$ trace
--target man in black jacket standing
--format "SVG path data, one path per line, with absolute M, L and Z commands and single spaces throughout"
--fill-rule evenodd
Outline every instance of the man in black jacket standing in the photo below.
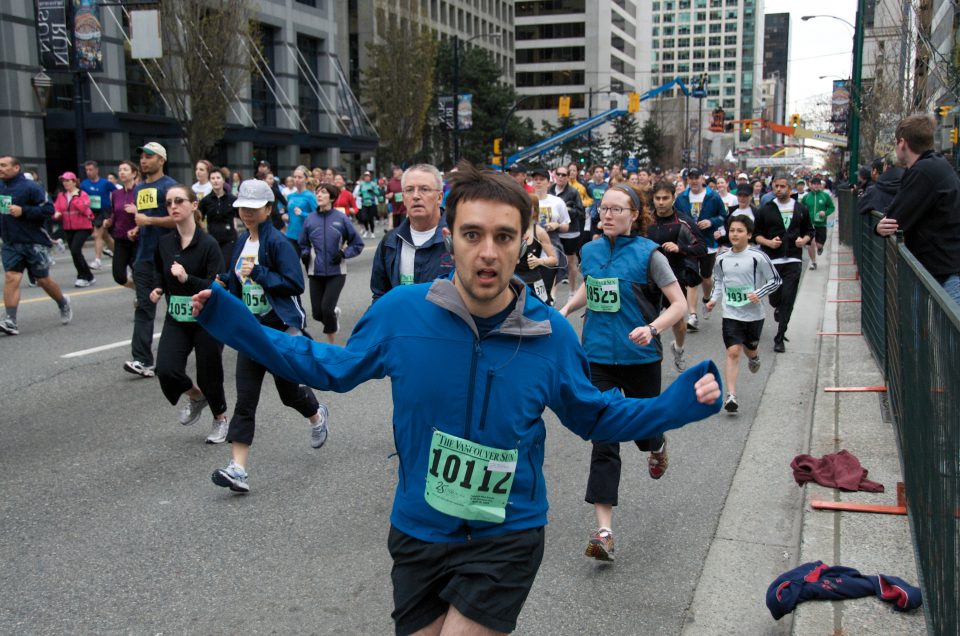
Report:
M 875 230 L 880 236 L 888 236 L 902 228 L 906 247 L 944 288 L 954 301 L 960 304 L 960 179 L 945 158 L 936 154 L 933 149 L 935 123 L 929 115 L 911 115 L 901 121 L 896 130 L 896 153 L 898 160 L 906 166 L 899 191 L 885 211 L 885 218 L 880 220 Z
M 775 319 L 778 323 L 778 330 L 774 340 L 774 350 L 780 353 L 785 352 L 785 335 L 797 295 L 801 273 L 803 248 L 814 238 L 814 229 L 806 207 L 791 197 L 789 178 L 781 173 L 773 179 L 774 199 L 761 206 L 756 215 L 754 238 L 771 260 L 782 280 L 781 286 L 770 295 L 770 303 L 775 309 Z

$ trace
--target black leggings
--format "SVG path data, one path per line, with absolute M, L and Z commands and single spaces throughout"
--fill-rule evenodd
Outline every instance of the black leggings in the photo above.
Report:
M 217 341 L 196 323 L 181 323 L 168 316 L 164 321 L 156 358 L 156 374 L 165 397 L 172 404 L 176 404 L 182 394 L 192 388 L 194 383 L 186 373 L 187 360 L 191 351 L 195 352 L 196 358 L 197 385 L 207 400 L 214 415 L 219 415 L 226 412 L 227 408 L 224 390 L 224 376 L 222 364 L 222 353 L 223 345 Z
M 590 363 L 591 383 L 602 392 L 614 388 L 621 389 L 626 397 L 641 398 L 657 397 L 661 390 L 661 361 L 637 365 L 613 365 Z M 617 506 L 621 469 L 620 443 L 593 443 L 589 476 L 585 497 L 587 503 Z M 666 440 L 662 434 L 657 437 L 634 441 L 640 451 L 657 451 Z
M 360 209 L 358 216 L 366 231 L 373 233 L 375 230 L 375 223 L 377 216 L 377 208 L 374 206 L 365 206 Z
M 78 279 L 92 281 L 94 277 L 87 262 L 82 252 L 83 245 L 90 236 L 93 230 L 87 229 L 81 230 L 65 230 L 65 236 L 77 273 Z
M 313 319 L 324 324 L 323 333 L 328 334 L 338 332 L 338 322 L 335 313 L 335 309 L 345 282 L 346 274 L 331 276 L 309 276 L 309 287 L 312 315 Z
M 112 272 L 113 278 L 118 285 L 125 285 L 128 280 L 128 268 L 132 268 L 133 261 L 136 253 L 137 246 L 136 242 L 125 239 L 114 237 L 114 255 L 112 261 Z
M 227 441 L 252 445 L 255 431 L 255 418 L 263 381 L 267 369 L 251 358 L 242 353 L 238 353 L 236 364 L 236 376 L 237 402 L 229 426 Z M 318 413 L 319 403 L 311 389 L 274 375 L 274 382 L 278 393 L 283 404 L 296 410 L 306 419 Z
M 780 287 L 769 295 L 770 304 L 776 309 L 775 317 L 779 320 L 777 339 L 782 338 L 786 331 L 792 314 L 798 290 L 802 269 L 802 263 L 798 262 L 775 264 L 774 266 L 782 280 Z

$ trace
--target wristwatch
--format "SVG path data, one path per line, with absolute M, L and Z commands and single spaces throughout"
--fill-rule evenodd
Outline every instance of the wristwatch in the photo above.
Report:
M 651 334 L 651 338 L 653 338 L 657 336 L 658 335 L 658 331 L 656 327 L 654 325 L 650 324 L 648 326 L 650 330 Z

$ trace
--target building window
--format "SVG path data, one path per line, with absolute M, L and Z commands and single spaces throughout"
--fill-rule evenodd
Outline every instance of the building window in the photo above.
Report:
M 571 23 L 545 24 L 517 25 L 516 29 L 516 40 L 531 40 L 584 37 L 585 33 L 585 22 L 573 22 Z
M 516 52 L 516 63 L 523 64 L 582 61 L 585 59 L 585 47 L 579 46 L 574 47 L 556 47 L 544 49 L 518 49 Z
M 537 95 L 524 99 L 518 110 L 549 110 L 556 111 L 559 103 L 560 94 L 548 94 L 543 95 Z M 583 93 L 576 93 L 568 95 L 571 99 L 571 108 L 585 108 L 585 98 Z
M 308 131 L 318 131 L 322 130 L 320 123 L 321 108 L 319 98 L 314 92 L 315 78 L 319 77 L 319 60 L 322 48 L 321 40 L 301 34 L 297 34 L 297 47 L 302 58 L 301 63 L 307 66 L 309 73 L 298 65 L 298 107 L 300 117 L 307 126 Z
M 729 35 L 724 37 L 724 45 L 731 46 L 731 45 L 735 46 L 737 43 L 737 36 L 735 35 Z
M 521 87 L 550 86 L 561 85 L 583 85 L 585 82 L 585 72 L 582 70 L 564 70 L 562 71 L 540 72 L 521 72 L 517 73 L 515 78 L 516 86 Z
M 276 127 L 276 100 L 271 91 L 269 82 L 273 83 L 268 72 L 262 73 L 254 68 L 251 75 L 251 115 L 253 122 L 256 126 L 271 127 Z M 261 52 L 268 68 L 271 72 L 275 70 L 275 48 L 274 44 L 277 29 L 261 24 L 259 28 L 261 36 L 260 41 Z
M 580 14 L 585 13 L 586 0 L 541 0 L 539 1 L 526 1 L 516 3 L 515 10 L 515 16 L 520 17 L 548 15 L 569 14 Z

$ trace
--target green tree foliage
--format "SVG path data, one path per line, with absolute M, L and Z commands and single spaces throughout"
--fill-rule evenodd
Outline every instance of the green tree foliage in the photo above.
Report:
M 666 147 L 664 139 L 663 132 L 653 118 L 649 118 L 640 129 L 638 158 L 640 161 L 641 165 L 656 166 L 661 166 L 666 156 Z
M 493 139 L 504 135 L 506 128 L 506 153 L 514 152 L 518 146 L 525 146 L 535 142 L 537 138 L 530 119 L 522 120 L 513 113 L 505 123 L 507 114 L 516 102 L 517 96 L 512 86 L 501 81 L 501 69 L 487 50 L 461 43 L 459 55 L 459 93 L 472 95 L 472 125 L 470 129 L 460 131 L 460 157 L 479 164 L 488 164 L 492 155 Z M 430 154 L 434 162 L 443 169 L 451 167 L 453 162 L 452 133 L 439 119 L 437 98 L 434 98 L 431 105 L 434 115 L 430 117 Z M 453 79 L 454 67 L 452 42 L 446 41 L 441 44 L 437 55 L 436 72 L 436 95 L 453 95 Z
M 612 123 L 613 128 L 607 137 L 607 143 L 609 150 L 609 158 L 610 162 L 620 165 L 631 155 L 639 156 L 641 143 L 642 145 L 641 128 L 633 113 L 627 113 L 614 119 Z
M 251 21 L 250 3 L 246 0 L 164 0 L 160 7 L 162 30 L 163 57 L 155 60 L 144 60 L 143 64 L 149 70 L 169 108 L 170 115 L 176 119 L 182 128 L 185 148 L 192 162 L 199 160 L 223 137 L 228 108 L 248 81 L 252 67 L 251 52 L 255 50 L 256 26 Z
M 588 153 L 588 137 L 584 134 L 565 141 L 544 155 L 544 162 L 548 163 L 553 166 L 563 163 L 578 162 L 581 157 L 586 157 Z M 555 125 L 548 121 L 542 119 L 541 124 L 542 137 L 546 139 L 578 124 L 580 120 L 567 116 L 559 119 Z
M 433 90 L 434 68 L 437 51 L 436 42 L 428 30 L 392 23 L 385 29 L 379 42 L 368 45 L 370 64 L 362 73 L 363 99 L 380 133 L 380 147 L 378 151 L 378 165 L 406 164 L 419 153 L 430 106 L 435 103 Z

